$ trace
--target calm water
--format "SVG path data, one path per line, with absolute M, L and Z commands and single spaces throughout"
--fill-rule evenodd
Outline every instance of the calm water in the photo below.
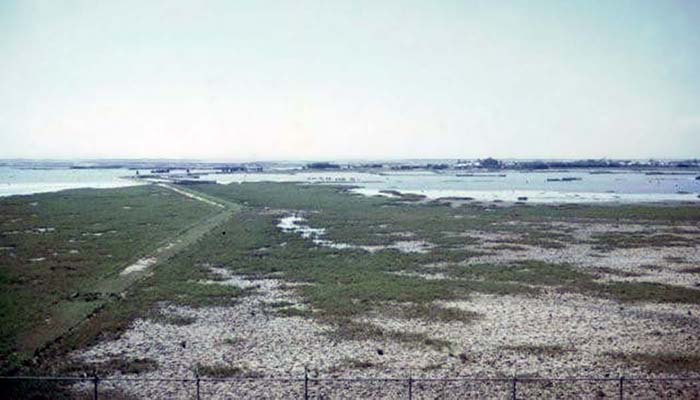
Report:
M 215 180 L 221 184 L 259 181 L 346 184 L 358 186 L 357 192 L 367 195 L 377 195 L 382 190 L 396 190 L 401 192 L 423 194 L 430 198 L 451 196 L 468 197 L 483 201 L 516 201 L 518 197 L 528 197 L 528 202 L 605 202 L 700 201 L 700 180 L 695 179 L 700 172 L 681 175 L 648 175 L 643 172 L 632 171 L 598 174 L 589 171 L 533 172 L 503 171 L 496 174 L 475 174 L 471 176 L 459 176 L 465 173 L 417 171 L 408 173 L 309 172 L 287 173 L 260 173 L 216 174 L 203 175 L 202 179 Z M 8 168 L 3 166 L 0 170 L 0 196 L 35 193 L 85 187 L 100 188 L 128 186 L 139 183 L 122 177 L 133 175 L 134 171 L 123 169 L 87 170 L 56 169 L 42 170 Z M 565 177 L 580 179 L 572 181 L 551 181 Z
M 73 169 L 24 169 L 5 167 L 0 167 L 0 196 L 17 195 L 57 191 L 66 189 L 83 188 L 110 188 L 134 185 L 139 183 L 131 180 L 120 178 L 131 175 L 135 172 L 125 169 L 87 169 L 83 170 Z
M 381 190 L 395 190 L 400 192 L 421 194 L 431 198 L 454 196 L 459 197 L 468 197 L 483 201 L 501 200 L 506 201 L 515 201 L 520 197 L 527 197 L 530 202 L 558 203 L 565 202 L 641 202 L 664 201 L 700 201 L 700 180 L 695 179 L 700 172 L 686 175 L 648 175 L 643 172 L 626 171 L 607 174 L 591 173 L 590 171 L 534 172 L 504 171 L 492 174 L 474 174 L 474 176 L 459 176 L 465 173 L 435 173 L 426 171 L 407 173 L 389 173 L 377 174 L 340 172 L 281 174 L 253 174 L 223 175 L 216 179 L 221 183 L 267 181 L 340 183 L 360 186 L 354 191 L 367 195 L 379 195 Z M 564 177 L 581 179 L 572 181 L 550 181 Z

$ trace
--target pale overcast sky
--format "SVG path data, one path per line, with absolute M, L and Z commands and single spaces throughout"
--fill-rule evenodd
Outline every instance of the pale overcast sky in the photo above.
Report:
M 57 158 L 146 157 L 232 159 L 283 159 L 484 157 L 700 157 L 700 1 L 591 0 L 583 1 L 246 1 L 57 1 L 4 0 L 0 2 L 0 158 Z

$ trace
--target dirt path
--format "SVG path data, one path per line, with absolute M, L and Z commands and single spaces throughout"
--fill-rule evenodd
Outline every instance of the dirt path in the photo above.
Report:
M 189 228 L 177 236 L 169 239 L 161 245 L 154 253 L 143 257 L 133 263 L 120 272 L 119 276 L 114 278 L 121 280 L 128 280 L 128 287 L 133 283 L 134 277 L 136 280 L 144 275 L 156 265 L 161 262 L 172 257 L 196 241 L 202 236 L 231 216 L 235 211 L 239 209 L 238 205 L 224 200 L 201 194 L 192 190 L 187 190 L 170 185 L 159 183 L 157 186 L 170 190 L 184 196 L 204 203 L 220 209 L 221 211 L 194 224 Z
M 55 333 L 46 346 L 39 351 L 40 353 L 49 349 L 51 345 L 67 335 L 75 331 L 102 309 L 110 302 L 117 301 L 128 295 L 128 291 L 137 283 L 146 277 L 154 267 L 170 259 L 194 243 L 200 238 L 232 216 L 240 208 L 237 204 L 217 199 L 206 198 L 197 194 L 167 185 L 157 185 L 183 195 L 203 202 L 221 210 L 193 224 L 177 235 L 162 242 L 154 252 L 143 257 L 111 275 L 104 277 L 97 282 L 93 288 L 85 288 L 85 292 L 96 293 L 101 301 L 92 305 L 92 309 L 85 313 L 78 319 L 69 324 L 66 329 Z
M 173 191 L 184 196 L 203 202 L 210 205 L 224 209 L 227 208 L 223 201 L 219 202 L 216 201 L 199 194 L 192 191 L 186 190 L 170 185 L 162 183 L 156 185 Z

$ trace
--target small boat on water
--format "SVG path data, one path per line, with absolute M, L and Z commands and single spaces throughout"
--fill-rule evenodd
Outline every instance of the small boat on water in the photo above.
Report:
M 547 181 L 550 182 L 563 182 L 580 181 L 583 179 L 579 177 L 563 177 L 561 178 L 547 178 Z
M 461 174 L 459 173 L 455 175 L 458 177 L 498 177 L 502 178 L 508 176 L 505 174 L 489 174 L 469 173 L 463 173 Z

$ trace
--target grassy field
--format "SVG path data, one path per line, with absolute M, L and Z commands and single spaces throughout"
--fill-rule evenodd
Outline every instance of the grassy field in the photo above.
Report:
M 576 241 L 571 236 L 542 229 L 541 224 L 559 222 L 619 223 L 626 221 L 641 224 L 697 223 L 700 219 L 700 207 L 628 206 L 546 206 L 532 205 L 511 207 L 473 206 L 451 207 L 434 203 L 423 205 L 406 204 L 402 199 L 368 198 L 349 194 L 343 188 L 260 183 L 223 186 L 217 185 L 205 186 L 201 189 L 212 195 L 248 204 L 244 218 L 229 222 L 228 230 L 243 229 L 238 236 L 213 238 L 200 250 L 207 262 L 224 265 L 240 273 L 253 274 L 283 273 L 288 280 L 314 283 L 301 291 L 315 309 L 325 316 L 339 317 L 365 312 L 386 302 L 410 302 L 420 305 L 436 300 L 467 298 L 471 292 L 503 294 L 510 293 L 536 293 L 541 285 L 626 301 L 700 303 L 700 291 L 661 284 L 626 282 L 607 284 L 594 281 L 594 274 L 563 264 L 527 262 L 510 265 L 472 265 L 465 268 L 462 263 L 479 254 L 463 248 L 473 238 L 457 235 L 462 232 L 526 233 L 525 239 L 507 245 L 563 246 Z M 294 212 L 305 214 L 311 226 L 326 228 L 327 238 L 335 242 L 368 245 L 384 245 L 401 239 L 401 233 L 411 233 L 410 240 L 431 242 L 436 246 L 425 254 L 388 250 L 372 253 L 319 247 L 295 235 L 282 233 L 274 227 L 278 216 Z M 435 263 L 441 263 L 451 280 L 428 280 L 415 276 L 396 276 L 386 272 L 425 273 Z M 596 244 L 603 243 L 608 247 L 626 247 L 641 235 L 608 235 L 626 240 L 598 237 Z M 662 246 L 676 246 L 678 239 L 669 235 L 652 235 L 641 238 Z M 237 239 L 244 233 L 248 242 L 242 248 Z M 272 214 L 269 209 L 284 210 Z
M 527 260 L 505 264 L 469 263 L 492 250 L 475 250 L 466 245 L 479 242 L 481 235 L 518 234 L 518 240 L 503 239 L 500 249 L 516 251 L 524 246 L 557 249 L 581 242 L 565 228 L 555 230 L 547 228 L 553 224 L 630 224 L 656 226 L 697 225 L 700 221 L 700 208 L 692 205 L 674 206 L 619 205 L 615 206 L 568 205 L 564 206 L 471 204 L 455 207 L 439 202 L 425 202 L 416 197 L 365 197 L 349 193 L 346 188 L 275 183 L 250 183 L 225 185 L 200 185 L 190 189 L 226 206 L 223 211 L 156 186 L 102 191 L 89 190 L 11 198 L 0 201 L 2 262 L 3 349 L 5 366 L 12 364 L 9 355 L 21 358 L 51 339 L 40 332 L 62 330 L 99 308 L 98 312 L 42 353 L 51 366 L 64 353 L 118 336 L 135 318 L 161 318 L 151 312 L 157 305 L 165 303 L 196 307 L 232 304 L 256 290 L 230 286 L 196 284 L 203 279 L 217 279 L 210 270 L 215 266 L 251 278 L 274 277 L 292 285 L 306 307 L 300 310 L 283 302 L 269 306 L 280 316 L 310 318 L 333 327 L 331 335 L 336 340 L 386 339 L 426 348 L 449 348 L 451 343 L 426 335 L 387 329 L 359 320 L 365 316 L 390 315 L 415 320 L 468 323 L 481 319 L 481 314 L 439 305 L 445 301 L 467 300 L 477 294 L 533 296 L 550 289 L 627 303 L 648 302 L 653 303 L 700 304 L 700 290 L 653 282 L 599 281 L 600 271 L 625 277 L 636 276 L 613 270 L 582 269 L 569 264 Z M 369 252 L 356 247 L 343 249 L 318 245 L 300 235 L 281 231 L 276 225 L 283 216 L 302 215 L 311 227 L 325 228 L 324 240 L 356 246 L 386 246 L 401 241 L 431 243 L 426 252 L 403 252 L 391 247 Z M 627 235 L 611 233 L 596 235 L 590 244 L 604 250 L 650 246 L 671 247 L 696 243 L 696 239 L 672 233 Z M 182 235 L 190 237 L 150 272 L 129 283 L 128 294 L 123 295 L 124 282 L 104 283 L 126 266 Z M 544 354 L 567 353 L 558 346 L 532 351 Z M 425 279 L 437 266 L 444 279 Z M 189 324 L 187 319 L 161 321 L 170 324 Z M 649 361 L 649 355 L 637 355 L 628 359 Z M 76 370 L 75 364 L 60 368 Z M 527 347 L 511 347 L 519 351 Z
M 184 234 L 193 226 L 212 217 L 218 212 L 211 207 L 163 188 L 151 186 L 140 186 L 131 188 L 100 190 L 75 190 L 53 193 L 11 197 L 0 200 L 0 285 L 0 364 L 5 368 L 10 368 L 32 356 L 34 352 L 52 341 L 110 301 L 121 297 L 134 278 L 119 275 L 123 269 L 140 258 L 149 255 Z

